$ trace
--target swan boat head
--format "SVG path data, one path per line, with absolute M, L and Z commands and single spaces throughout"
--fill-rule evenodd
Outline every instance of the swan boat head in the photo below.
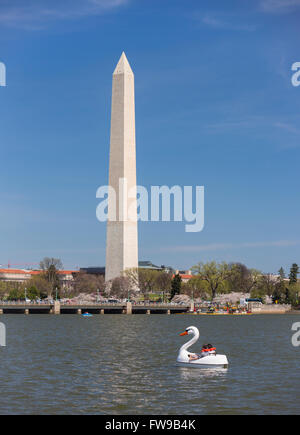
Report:
M 197 337 L 195 341 L 195 343 L 198 339 L 200 335 L 198 328 L 193 326 L 191 326 L 187 328 L 186 329 L 182 334 L 181 332 L 180 336 L 189 335 L 195 335 L 193 336 Z
M 188 355 L 197 355 L 190 352 L 188 352 L 188 348 L 190 347 L 198 341 L 200 334 L 198 328 L 197 328 L 193 326 L 189 326 L 191 327 L 187 327 L 185 331 L 180 334 L 180 336 L 191 335 L 193 336 L 189 341 L 182 345 L 179 351 L 178 359 L 180 357 L 181 360 L 189 361 L 190 360 L 190 356 Z

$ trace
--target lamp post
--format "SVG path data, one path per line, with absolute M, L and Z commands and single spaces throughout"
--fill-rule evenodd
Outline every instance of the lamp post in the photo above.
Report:
M 99 289 L 97 289 L 97 303 L 99 303 Z
M 25 304 L 26 306 L 27 294 L 27 289 L 26 286 L 24 290 L 25 296 Z
M 58 299 L 58 289 L 56 286 L 56 302 Z

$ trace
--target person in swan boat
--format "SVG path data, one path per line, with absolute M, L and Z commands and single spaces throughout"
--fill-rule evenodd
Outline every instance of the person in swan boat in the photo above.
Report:
M 190 361 L 195 360 L 197 360 L 201 358 L 202 357 L 198 354 L 189 354 L 188 356 Z
M 199 359 L 209 355 L 216 355 L 216 348 L 215 348 L 210 344 L 206 344 L 202 346 L 201 354 L 190 353 L 188 356 L 190 361 Z
M 210 344 L 205 344 L 207 345 L 203 345 L 201 352 L 202 357 L 203 356 L 212 355 L 216 355 L 216 348 L 214 347 Z

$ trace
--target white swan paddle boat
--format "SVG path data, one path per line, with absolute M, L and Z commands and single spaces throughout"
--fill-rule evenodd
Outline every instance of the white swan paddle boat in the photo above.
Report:
M 206 367 L 210 368 L 217 367 L 228 368 L 228 361 L 226 355 L 217 354 L 216 349 L 209 345 L 204 345 L 202 350 L 200 354 L 193 353 L 188 351 L 189 347 L 190 347 L 198 341 L 200 335 L 197 327 L 189 326 L 184 332 L 179 335 L 183 336 L 188 335 L 193 335 L 192 339 L 180 347 L 177 359 L 177 364 L 181 366 L 190 367 Z

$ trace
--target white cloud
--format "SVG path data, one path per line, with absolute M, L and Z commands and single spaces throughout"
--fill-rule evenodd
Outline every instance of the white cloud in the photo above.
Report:
M 273 125 L 276 127 L 285 130 L 291 133 L 299 135 L 300 133 L 300 129 L 289 123 L 278 122 Z
M 240 31 L 255 31 L 256 27 L 253 25 L 246 24 L 231 20 L 228 20 L 221 18 L 208 14 L 204 15 L 206 16 L 198 16 L 198 20 L 200 18 L 201 23 L 207 26 L 217 29 L 231 30 Z
M 239 118 L 226 121 L 218 122 L 212 124 L 208 124 L 202 125 L 202 127 L 213 133 L 218 133 L 221 131 L 250 128 L 249 129 L 265 128 L 272 129 L 275 127 L 295 135 L 300 135 L 300 128 L 293 124 L 299 123 L 299 117 L 295 118 L 294 116 L 294 123 L 277 120 L 270 118 L 258 116 L 249 116 L 248 118 L 240 119 Z
M 260 3 L 260 9 L 265 12 L 270 13 L 288 13 L 292 11 L 298 7 L 300 7 L 300 0 L 261 0 Z
M 27 0 L 24 6 L 24 0 L 2 0 L 0 4 L 0 24 L 12 26 L 18 26 L 30 28 L 38 28 L 42 27 L 44 23 L 50 20 L 73 19 L 91 15 L 99 15 L 116 9 L 127 4 L 131 0 Z

